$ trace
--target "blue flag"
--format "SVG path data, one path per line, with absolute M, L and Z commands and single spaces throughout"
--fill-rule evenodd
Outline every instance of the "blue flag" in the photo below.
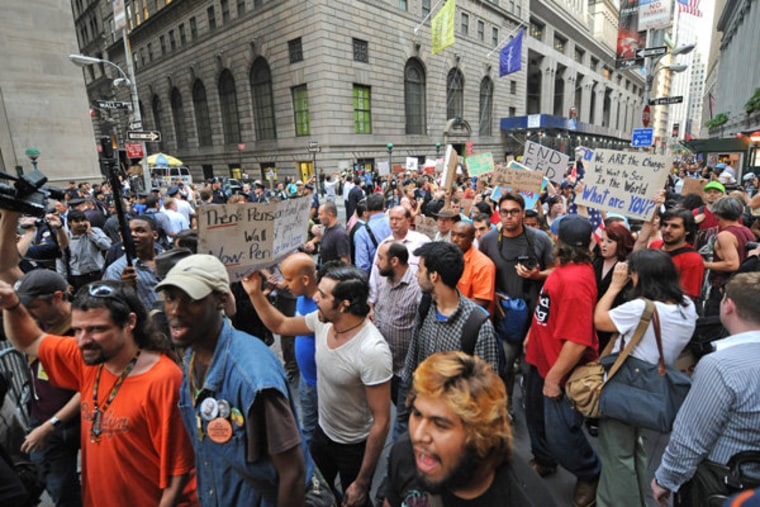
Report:
M 522 39 L 525 31 L 524 27 L 513 40 L 511 40 L 500 52 L 500 62 L 499 77 L 504 76 L 521 70 Z

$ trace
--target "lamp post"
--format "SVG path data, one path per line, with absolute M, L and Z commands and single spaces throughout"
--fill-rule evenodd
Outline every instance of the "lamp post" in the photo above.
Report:
M 35 171 L 38 170 L 38 163 L 37 161 L 40 155 L 40 151 L 38 149 L 34 148 L 29 148 L 25 150 L 25 154 L 30 160 L 32 164 Z
M 646 78 L 643 101 L 645 106 L 649 104 L 649 99 L 653 85 L 655 76 L 658 72 L 665 69 L 674 72 L 684 72 L 689 66 L 685 64 L 675 64 L 658 68 L 657 67 L 661 60 L 668 55 L 672 57 L 690 53 L 696 47 L 696 43 L 689 43 L 677 47 L 668 53 L 655 57 L 650 57 L 647 62 L 646 71 Z M 652 37 L 648 37 L 650 40 Z
M 121 76 L 113 81 L 114 86 L 121 84 L 126 84 L 129 86 L 132 106 L 132 118 L 135 123 L 141 123 L 142 121 L 139 103 L 139 99 L 129 47 L 129 43 L 125 33 L 123 37 L 126 63 L 129 75 L 118 65 L 108 60 L 91 57 L 79 54 L 73 54 L 69 55 L 69 59 L 75 64 L 81 67 L 98 64 L 104 64 L 115 68 Z M 151 187 L 151 181 L 147 161 L 147 154 L 145 142 L 141 142 L 142 149 L 143 153 L 142 164 L 144 184 L 144 190 L 149 191 Z
M 392 143 L 387 143 L 386 147 L 387 147 L 388 154 L 389 158 L 389 171 L 392 176 L 393 173 L 392 155 L 393 147 L 394 147 Z
M 436 150 L 436 158 L 439 158 L 440 156 L 441 143 L 439 142 L 437 142 L 435 146 Z

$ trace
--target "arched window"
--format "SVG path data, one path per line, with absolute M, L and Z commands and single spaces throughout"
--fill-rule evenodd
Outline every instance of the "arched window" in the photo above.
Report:
M 161 102 L 159 96 L 154 94 L 152 102 L 152 109 L 154 124 L 154 129 L 159 132 L 162 132 L 161 117 Z M 156 143 L 159 151 L 163 150 L 161 141 Z
M 176 87 L 172 89 L 170 98 L 176 142 L 177 148 L 187 148 L 187 136 L 185 126 L 185 120 L 181 92 Z
M 225 144 L 232 144 L 240 142 L 240 128 L 238 114 L 237 99 L 234 78 L 229 70 L 225 69 L 221 74 L 219 80 L 219 94 L 221 109 L 222 122 Z
M 423 67 L 419 60 L 412 58 L 407 61 L 404 73 L 404 90 L 406 129 L 406 134 L 413 134 L 422 135 L 426 134 L 426 83 L 425 72 Z
M 479 136 L 492 136 L 493 98 L 493 81 L 487 76 L 481 81 L 480 90 L 479 121 Z
M 254 62 L 251 68 L 250 77 L 251 95 L 252 93 L 256 138 L 259 140 L 277 138 L 274 112 L 271 74 L 269 66 L 266 60 L 259 56 Z
M 195 114 L 196 127 L 199 146 L 212 146 L 212 135 L 207 98 L 205 87 L 200 79 L 197 79 L 193 86 L 193 103 Z
M 448 74 L 447 79 L 447 120 L 458 117 L 463 118 L 464 104 L 463 100 L 464 78 L 460 70 L 454 67 Z

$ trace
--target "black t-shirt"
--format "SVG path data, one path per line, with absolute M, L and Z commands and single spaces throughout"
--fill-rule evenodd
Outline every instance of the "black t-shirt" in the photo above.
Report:
M 330 228 L 326 228 L 323 234 L 320 244 L 320 257 L 321 265 L 334 260 L 339 260 L 343 257 L 350 257 L 350 248 L 349 239 L 344 226 L 339 223 Z
M 550 507 L 556 504 L 542 483 L 539 476 L 524 464 L 522 465 L 508 461 L 496 468 L 496 474 L 490 488 L 477 498 L 468 500 L 459 498 L 448 492 L 441 493 L 440 498 L 444 507 L 501 507 L 505 506 L 528 507 L 535 506 Z M 394 444 L 389 458 L 388 477 L 385 494 L 386 499 L 392 507 L 432 507 L 431 497 L 417 477 L 416 467 L 411 442 L 407 433 Z

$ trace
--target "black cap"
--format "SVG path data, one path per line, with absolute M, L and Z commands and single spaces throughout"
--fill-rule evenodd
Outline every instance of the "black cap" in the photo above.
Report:
M 144 198 L 148 196 L 148 192 L 146 192 L 142 191 L 137 193 L 138 197 Z
M 193 252 L 187 248 L 182 247 L 180 248 L 176 248 L 162 252 L 155 257 L 156 270 L 155 270 L 157 278 L 163 280 L 174 265 L 182 259 L 193 255 Z
M 69 208 L 70 207 L 74 207 L 84 203 L 86 199 L 80 198 L 73 198 L 68 201 Z
M 593 230 L 591 223 L 585 217 L 574 214 L 564 216 L 559 224 L 558 239 L 564 243 L 571 246 L 582 247 L 588 247 L 590 243 Z
M 21 303 L 27 306 L 34 300 L 40 297 L 49 296 L 59 290 L 66 293 L 68 288 L 68 284 L 63 276 L 54 271 L 47 269 L 37 269 L 27 273 L 20 279 L 16 283 L 14 288 Z
M 168 189 L 167 194 L 168 196 L 172 197 L 178 194 L 179 192 L 179 188 L 176 186 L 172 186 L 172 187 Z

